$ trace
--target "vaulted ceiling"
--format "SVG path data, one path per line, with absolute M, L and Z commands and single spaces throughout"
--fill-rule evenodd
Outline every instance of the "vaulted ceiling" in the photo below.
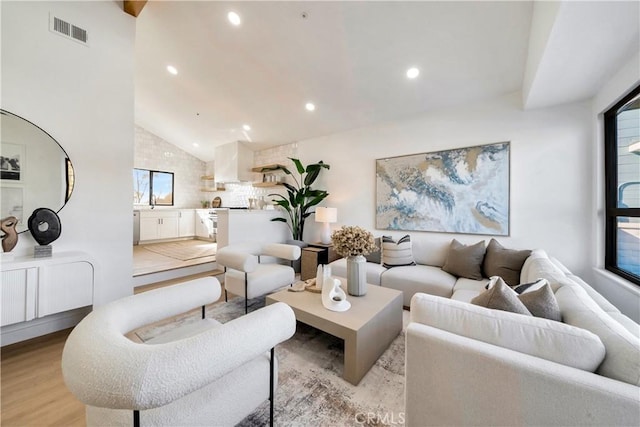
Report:
M 523 93 L 523 108 L 537 108 L 591 98 L 617 69 L 639 51 L 639 2 L 374 2 L 221 2 L 149 1 L 138 15 L 136 34 L 136 123 L 204 161 L 213 159 L 214 146 L 238 140 L 248 141 L 255 150 L 411 116 L 446 107 L 453 107 L 519 91 Z M 226 17 L 231 10 L 239 15 L 242 24 L 234 27 Z M 416 79 L 407 79 L 406 70 L 416 66 L 421 72 Z M 312 113 L 304 108 L 309 101 L 317 107 Z M 178 70 L 175 76 L 167 71 L 169 64 Z

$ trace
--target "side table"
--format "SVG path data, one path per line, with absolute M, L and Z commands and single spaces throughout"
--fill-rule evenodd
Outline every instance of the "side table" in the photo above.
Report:
M 301 256 L 301 268 L 300 279 L 305 280 L 316 277 L 317 266 L 321 264 L 327 264 L 341 257 L 335 253 L 332 245 L 325 245 L 317 243 L 319 244 L 310 244 L 306 247 L 302 249 Z

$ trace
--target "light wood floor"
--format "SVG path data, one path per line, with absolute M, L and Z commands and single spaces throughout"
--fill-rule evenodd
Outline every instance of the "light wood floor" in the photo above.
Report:
M 0 374 L 1 378 L 1 406 L 0 425 L 4 427 L 51 426 L 85 426 L 85 406 L 69 392 L 64 383 L 61 370 L 61 357 L 65 341 L 72 329 L 68 329 L 31 340 L 3 347 L 0 352 L 1 356 Z M 166 286 L 200 276 L 209 276 L 211 272 L 136 288 L 135 294 L 159 287 Z
M 170 270 L 207 263 L 215 261 L 215 256 L 209 256 L 183 261 L 156 253 L 149 250 L 145 249 L 145 245 L 133 245 L 133 277 L 147 274 Z M 216 248 L 218 244 L 203 240 L 193 239 L 180 241 L 181 244 L 197 247 L 203 247 L 203 246 Z

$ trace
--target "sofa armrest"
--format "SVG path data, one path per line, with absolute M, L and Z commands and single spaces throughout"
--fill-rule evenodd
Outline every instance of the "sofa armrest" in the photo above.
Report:
M 444 425 L 640 425 L 640 396 L 638 387 L 580 370 L 417 323 L 410 323 L 406 333 L 406 419 L 406 426 Z
M 151 345 L 134 343 L 99 319 L 87 316 L 70 335 L 63 351 L 62 366 L 67 387 L 82 401 L 88 405 L 118 409 L 149 409 L 165 405 L 207 385 L 293 336 L 296 326 L 295 315 L 290 307 L 282 303 L 276 303 L 224 324 L 216 326 L 197 335 L 164 344 Z

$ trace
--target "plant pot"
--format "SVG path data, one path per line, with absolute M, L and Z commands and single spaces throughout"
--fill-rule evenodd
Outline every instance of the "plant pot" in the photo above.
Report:
M 366 293 L 366 258 L 362 255 L 355 256 L 349 256 L 346 258 L 347 262 L 347 292 L 353 296 L 364 296 Z

